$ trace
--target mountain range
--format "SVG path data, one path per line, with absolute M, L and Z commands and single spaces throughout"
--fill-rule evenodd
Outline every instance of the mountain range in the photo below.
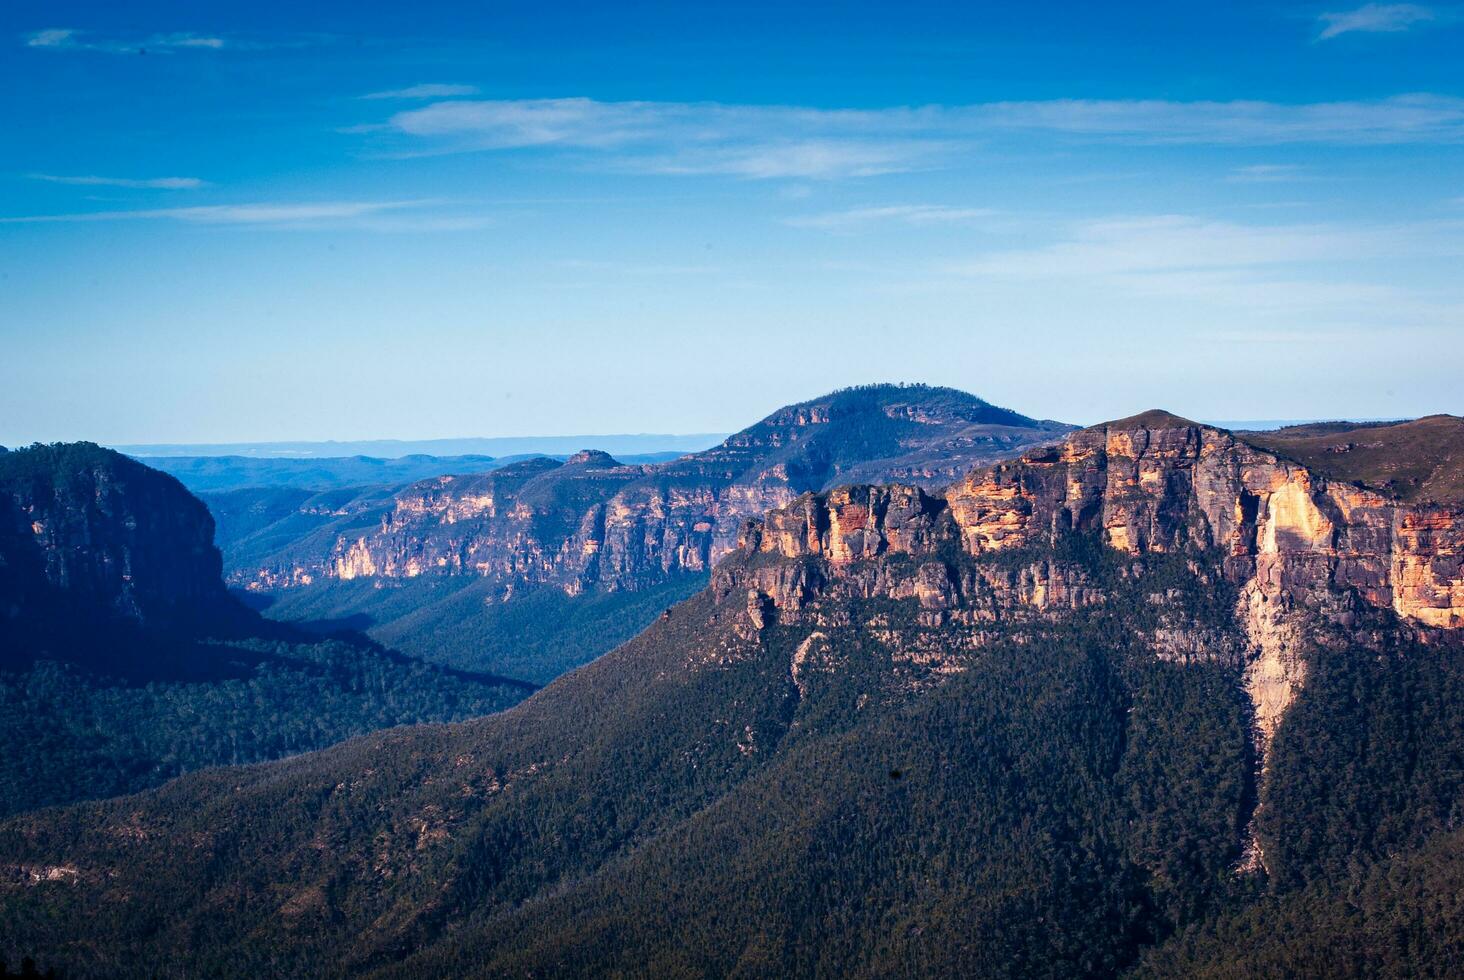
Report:
M 973 467 L 1061 437 L 1071 426 L 1032 419 L 954 389 L 876 384 L 784 407 L 711 449 L 657 464 L 629 464 L 591 447 L 563 461 L 540 457 L 479 474 L 436 477 L 391 490 L 335 491 L 314 495 L 259 490 L 204 496 L 218 518 L 229 583 L 252 593 L 271 617 L 356 627 L 419 656 L 542 682 L 591 659 L 640 630 L 662 607 L 699 589 L 714 563 L 733 548 L 742 522 L 806 493 L 845 483 L 902 480 L 930 486 L 951 482 Z M 495 638 L 511 628 L 521 639 L 507 646 Z M 532 606 L 533 625 L 518 613 Z
M 678 454 L 702 450 L 724 439 L 724 434 L 694 433 L 690 434 L 616 434 L 448 438 L 413 440 L 392 439 L 229 443 L 183 443 L 115 445 L 110 448 L 135 457 L 234 457 L 287 462 L 346 458 L 358 456 L 391 460 L 414 456 L 445 457 L 463 456 L 520 457 L 532 455 L 568 455 L 589 444 L 623 455 Z
M 682 490 L 715 498 L 719 478 L 711 460 L 755 470 L 828 456 L 833 468 L 854 467 L 896 452 L 913 458 L 936 437 L 1023 443 L 1050 429 L 962 394 L 938 389 L 883 387 L 842 394 L 782 411 L 721 449 L 673 464 L 619 463 L 596 451 L 571 459 L 494 460 L 487 458 L 328 459 L 158 458 L 195 486 L 269 478 L 286 484 L 203 494 L 212 515 L 175 479 L 115 452 L 88 444 L 37 446 L 0 456 L 0 689 L 6 704 L 6 761 L 0 765 L 0 813 L 133 791 L 201 766 L 254 761 L 323 746 L 355 734 L 403 723 L 459 719 L 507 708 L 542 683 L 631 637 L 666 607 L 704 586 L 706 556 L 696 570 L 637 575 L 620 588 L 534 588 L 533 552 L 602 496 L 675 470 Z M 338 531 L 342 512 L 373 506 L 389 516 L 427 488 L 477 484 L 473 475 L 441 475 L 456 464 L 502 470 L 488 484 L 525 488 L 514 504 L 533 533 L 511 537 L 495 529 L 494 518 L 461 524 L 473 546 L 496 547 L 514 577 L 455 574 L 381 590 L 353 581 L 291 594 L 294 623 L 263 619 L 236 599 L 267 607 L 275 597 L 225 590 L 215 536 L 237 563 L 256 549 L 301 548 L 318 537 L 318 523 Z M 342 618 L 335 608 L 346 595 L 374 617 Z M 1017 421 L 1020 435 L 956 429 Z M 299 612 L 311 603 L 333 603 L 321 622 Z M 355 476 L 372 486 L 316 490 Z M 439 474 L 413 485 L 399 478 L 423 470 Z M 361 635 L 357 627 L 369 627 L 388 647 Z
M 1454 976 L 1464 954 L 1460 820 L 1464 807 L 1464 499 L 1464 420 L 1443 416 L 1384 426 L 1333 425 L 1263 434 L 1229 432 L 1155 411 L 1077 431 L 942 481 L 849 482 L 831 472 L 806 493 L 775 482 L 766 514 L 702 531 L 713 567 L 705 589 L 663 612 L 639 636 L 502 713 L 460 724 L 391 729 L 280 762 L 192 773 L 141 795 L 16 816 L 0 824 L 0 951 L 83 975 L 662 976 Z M 606 534 L 592 557 L 536 565 L 547 586 L 578 595 L 625 570 Z M 556 499 L 580 505 L 609 465 L 590 457 Z M 482 579 L 510 582 L 492 562 Z
M 174 476 L 195 494 L 214 493 L 271 488 L 322 491 L 351 487 L 394 486 L 445 475 L 465 475 L 491 471 L 531 457 L 524 455 L 497 457 L 478 455 L 440 456 L 419 454 L 390 458 L 364 456 L 264 458 L 238 455 L 184 456 L 137 456 L 144 464 Z M 681 453 L 665 452 L 632 455 L 625 458 L 634 463 L 654 463 L 676 458 Z

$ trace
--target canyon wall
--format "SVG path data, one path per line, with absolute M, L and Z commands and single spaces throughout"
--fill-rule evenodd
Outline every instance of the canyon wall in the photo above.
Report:
M 1056 446 L 1031 451 L 1016 461 L 978 470 L 940 494 L 909 486 L 849 487 L 802 498 L 745 526 L 739 552 L 719 568 L 712 585 L 720 595 L 743 601 L 756 622 L 827 624 L 803 612 L 820 594 L 917 599 L 928 625 L 1021 619 L 1102 604 L 1110 598 L 1079 562 L 1063 561 L 1059 546 L 1076 532 L 1124 555 L 1184 555 L 1195 574 L 1229 586 L 1237 597 L 1232 611 L 1246 649 L 1228 650 L 1224 637 L 1184 626 L 1156 630 L 1151 642 L 1161 654 L 1235 656 L 1253 703 L 1262 750 L 1306 678 L 1306 645 L 1327 633 L 1363 640 L 1394 614 L 1411 629 L 1464 627 L 1464 506 L 1455 501 L 1405 501 L 1350 483 L 1329 480 L 1296 463 L 1252 446 L 1237 435 L 1156 411 L 1074 433 Z

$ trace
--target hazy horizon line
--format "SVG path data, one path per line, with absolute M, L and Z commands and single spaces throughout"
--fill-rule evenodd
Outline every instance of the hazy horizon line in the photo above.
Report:
M 465 436 L 461 437 L 295 440 L 271 440 L 228 442 L 181 442 L 105 444 L 107 448 L 135 457 L 220 457 L 235 456 L 264 459 L 322 459 L 374 455 L 367 452 L 343 452 L 341 456 L 326 456 L 311 451 L 326 448 L 369 447 L 405 447 L 450 444 L 500 443 L 520 454 L 538 452 L 548 455 L 605 448 L 609 442 L 632 440 L 658 440 L 685 445 L 686 451 L 695 451 L 720 443 L 735 432 L 712 432 L 708 433 L 619 433 L 516 436 Z M 1298 418 L 1198 419 L 1201 424 L 1228 429 L 1268 430 L 1287 426 L 1333 422 L 1372 423 L 1409 420 L 1404 417 L 1327 416 Z M 422 452 L 404 452 L 397 456 L 380 456 L 376 458 L 400 458 L 413 455 L 445 456 L 488 455 L 494 454 L 455 451 L 442 453 Z M 682 446 L 670 445 L 657 448 L 623 446 L 618 451 L 629 453 L 650 453 L 671 451 Z M 563 443 L 539 450 L 520 448 L 515 444 L 539 444 Z M 1099 422 L 1067 423 L 1080 427 L 1103 424 Z

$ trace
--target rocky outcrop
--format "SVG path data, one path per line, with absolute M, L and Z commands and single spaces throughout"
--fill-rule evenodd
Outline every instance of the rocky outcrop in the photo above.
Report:
M 30 447 L 0 456 L 0 611 L 10 620 L 61 604 L 72 610 L 103 610 L 143 625 L 163 625 L 230 606 L 221 577 L 221 557 L 213 542 L 214 524 L 206 508 L 171 477 L 90 443 Z
M 1056 447 L 1031 452 L 1014 462 L 979 470 L 941 494 L 907 486 L 851 487 L 802 498 L 745 529 L 743 551 L 818 559 L 830 570 L 882 555 L 930 556 L 950 547 L 971 558 L 1051 545 L 1068 532 L 1096 534 L 1110 548 L 1126 553 L 1189 552 L 1212 559 L 1223 576 L 1246 590 L 1246 603 L 1296 605 L 1348 626 L 1361 606 L 1389 609 L 1422 625 L 1450 628 L 1464 625 L 1464 506 L 1408 503 L 1365 489 L 1316 476 L 1304 467 L 1256 448 L 1229 433 L 1156 412 L 1077 432 Z
M 848 487 L 805 497 L 746 526 L 738 554 L 719 569 L 713 586 L 720 595 L 746 594 L 760 622 L 800 623 L 809 603 L 821 594 L 916 600 L 925 621 L 969 623 L 1036 616 L 1102 604 L 1111 597 L 1085 573 L 1083 564 L 1059 558 L 1063 540 L 1095 539 L 1117 554 L 1186 556 L 1194 572 L 1235 589 L 1234 619 L 1248 647 L 1239 658 L 1263 750 L 1306 678 L 1306 646 L 1331 629 L 1354 640 L 1392 613 L 1410 629 L 1464 627 L 1464 506 L 1448 501 L 1410 502 L 1349 483 L 1330 480 L 1226 432 L 1157 411 L 1076 432 L 1055 447 L 1031 451 L 1019 460 L 978 470 L 940 494 L 912 486 Z M 1202 630 L 1165 627 L 1151 637 L 1158 652 L 1181 657 L 1230 651 Z
M 1393 607 L 1400 615 L 1442 628 L 1464 627 L 1464 584 L 1459 573 L 1464 564 L 1461 509 L 1435 505 L 1409 509 L 1398 513 L 1392 529 L 1393 548 L 1389 579 Z
M 705 572 L 734 547 L 743 520 L 793 502 L 800 494 L 854 481 L 908 480 L 927 486 L 950 482 L 974 466 L 1062 436 L 1070 427 L 1029 419 L 957 391 L 919 386 L 876 386 L 851 390 L 785 408 L 711 449 L 660 465 L 625 466 L 602 452 L 585 451 L 564 462 L 537 459 L 478 476 L 436 478 L 411 485 L 373 516 L 351 513 L 333 535 L 318 534 L 270 559 L 231 569 L 230 580 L 255 590 L 271 590 L 327 580 L 469 574 L 499 582 L 505 596 L 529 586 L 553 585 L 573 594 L 592 589 L 636 589 L 682 572 Z

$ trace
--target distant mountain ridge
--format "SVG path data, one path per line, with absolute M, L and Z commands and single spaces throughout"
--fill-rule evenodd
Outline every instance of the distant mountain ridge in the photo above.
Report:
M 420 454 L 394 458 L 364 456 L 264 458 L 241 456 L 134 456 L 150 467 L 173 475 L 195 494 L 274 488 L 306 489 L 319 492 L 352 487 L 402 486 L 415 481 L 443 475 L 467 475 L 497 469 L 534 456 L 433 456 Z M 680 455 L 675 452 L 632 454 L 625 459 L 638 464 L 662 462 Z M 553 458 L 568 458 L 569 453 Z
M 308 459 L 364 456 L 381 459 L 397 459 L 415 455 L 438 456 L 487 456 L 568 455 L 588 446 L 595 446 L 621 455 L 633 455 L 670 452 L 678 454 L 703 450 L 725 438 L 725 433 L 560 435 L 503 437 L 480 437 L 410 440 L 306 441 L 202 444 L 132 444 L 111 446 L 116 450 L 132 456 L 196 457 L 229 456 L 264 459 Z
M 424 478 L 450 473 L 470 474 L 494 469 L 513 461 L 478 455 L 442 457 L 416 455 L 390 459 L 365 456 L 286 458 L 264 458 L 241 456 L 138 456 L 133 457 L 151 467 L 174 476 L 194 493 L 212 493 L 268 487 L 322 491 L 353 487 L 400 485 Z
M 1060 437 L 1070 426 L 1035 420 L 950 388 L 881 385 L 849 389 L 780 409 L 712 449 L 653 465 L 626 463 L 596 448 L 562 461 L 539 458 L 479 474 L 428 479 L 390 493 L 251 491 L 204 495 L 219 520 L 229 583 L 256 594 L 271 616 L 297 621 L 344 622 L 419 656 L 543 683 L 630 638 L 664 606 L 698 590 L 715 561 L 733 547 L 742 521 L 806 492 L 849 481 L 949 483 L 972 467 Z M 517 610 L 538 609 L 530 621 Z
M 256 591 L 286 588 L 332 579 L 413 578 L 425 575 L 473 574 L 499 581 L 506 592 L 549 583 L 572 594 L 592 588 L 634 589 L 683 571 L 703 573 L 734 544 L 741 521 L 806 492 L 845 482 L 902 479 L 927 484 L 950 482 L 973 466 L 1061 436 L 1070 426 L 1031 419 L 954 389 L 879 385 L 847 390 L 782 409 L 713 448 L 658 465 L 624 465 L 600 448 L 563 463 L 533 459 L 477 476 L 424 481 L 400 491 L 388 506 L 363 511 L 347 504 L 338 530 L 324 523 L 306 544 L 285 549 L 251 569 L 232 565 L 230 582 Z

